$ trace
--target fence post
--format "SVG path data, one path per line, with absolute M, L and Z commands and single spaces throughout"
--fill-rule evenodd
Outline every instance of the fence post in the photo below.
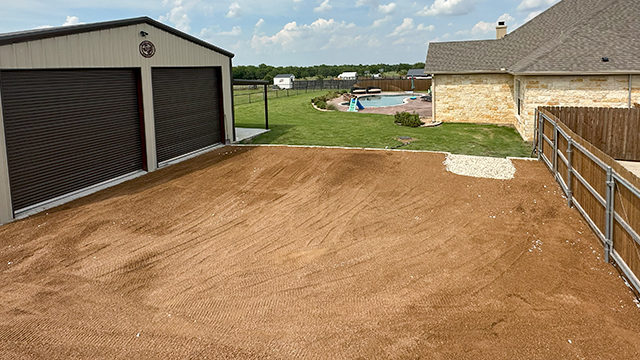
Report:
M 610 256 L 612 252 L 613 248 L 613 241 L 614 209 L 614 201 L 615 181 L 614 181 L 612 168 L 609 165 L 607 168 L 607 178 L 606 182 L 607 186 L 606 191 L 606 200 L 605 223 L 605 262 L 610 262 Z
M 539 162 L 541 159 L 541 155 L 543 151 L 543 133 L 544 135 L 543 127 L 544 123 L 542 122 L 544 121 L 542 116 L 538 109 L 536 109 L 536 118 L 538 122 L 538 149 L 537 153 Z
M 567 148 L 567 186 L 567 192 L 568 206 L 573 207 L 572 183 L 572 175 L 573 169 L 572 165 L 573 141 L 570 136 L 567 140 L 568 143 Z
M 558 169 L 558 128 L 557 123 L 554 122 L 554 126 L 553 131 L 554 129 L 553 138 L 553 169 L 554 177 L 558 175 L 557 167 Z

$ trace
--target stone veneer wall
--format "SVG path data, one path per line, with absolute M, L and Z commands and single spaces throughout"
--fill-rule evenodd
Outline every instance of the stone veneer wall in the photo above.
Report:
M 524 98 L 523 111 L 520 118 L 516 117 L 515 126 L 526 140 L 532 140 L 535 127 L 535 109 L 540 106 L 572 106 L 595 107 L 627 107 L 629 98 L 629 75 L 609 75 L 605 76 L 515 76 L 521 80 Z M 634 75 L 632 79 L 632 103 L 640 103 L 640 76 Z
M 505 74 L 474 74 L 472 75 L 435 75 L 433 80 L 434 96 L 434 117 L 435 121 L 504 124 L 514 125 L 525 141 L 533 140 L 535 125 L 535 109 L 540 106 L 578 106 L 601 107 L 627 107 L 629 96 L 629 75 L 588 76 L 516 76 Z M 523 100 L 522 114 L 518 117 L 515 105 L 515 79 L 520 80 Z M 640 103 L 640 75 L 633 75 L 632 80 L 632 103 Z
M 485 123 L 498 124 L 514 124 L 513 76 L 508 74 L 438 75 L 434 75 L 434 101 L 434 120 L 446 122 Z

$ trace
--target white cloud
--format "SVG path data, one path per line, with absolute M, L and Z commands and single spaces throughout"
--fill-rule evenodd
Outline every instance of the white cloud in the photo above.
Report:
M 388 15 L 384 17 L 373 21 L 372 26 L 373 27 L 378 27 L 391 20 L 392 17 Z
M 498 18 L 496 22 L 487 22 L 481 21 L 475 24 L 471 30 L 471 34 L 477 35 L 481 35 L 490 33 L 495 30 L 498 21 L 505 21 L 506 25 L 513 27 L 517 26 L 516 22 L 514 17 L 507 13 L 505 13 Z M 466 33 L 465 31 L 458 32 L 460 35 Z
M 371 6 L 375 6 L 379 3 L 378 2 L 377 0 L 357 0 L 355 4 L 356 7 Z
M 451 16 L 458 15 L 462 15 L 470 13 L 474 8 L 475 0 L 435 0 L 433 4 L 425 6 L 422 10 L 418 12 L 418 15 L 425 16 L 429 16 L 446 15 Z
M 314 8 L 314 12 L 324 12 L 332 9 L 332 6 L 329 4 L 329 0 L 324 0 L 319 6 Z
M 433 25 L 429 25 L 419 24 L 416 28 L 417 31 L 431 31 L 435 30 L 435 26 Z
M 81 22 L 77 16 L 67 16 L 65 21 L 62 26 L 66 26 L 83 24 L 85 23 Z
M 515 25 L 515 21 L 516 19 L 514 17 L 507 13 L 505 13 L 499 17 L 498 20 L 499 21 L 504 21 L 506 25 L 510 26 L 514 26 Z
M 190 32 L 190 19 L 188 15 L 185 7 L 182 0 L 174 0 L 171 5 L 173 6 L 167 14 L 163 16 L 160 16 L 159 20 L 162 22 L 169 22 L 178 29 L 185 32 Z M 167 5 L 169 1 L 163 1 L 163 5 Z
M 522 11 L 539 10 L 545 7 L 550 6 L 554 4 L 560 0 L 522 0 L 517 9 L 520 11 Z
M 276 47 L 295 53 L 329 48 L 336 49 L 350 47 L 357 43 L 363 36 L 353 34 L 356 26 L 352 23 L 338 22 L 333 19 L 328 19 L 320 18 L 309 24 L 304 24 L 298 25 L 296 21 L 288 23 L 280 30 L 276 33 L 270 36 L 266 35 L 254 35 L 251 41 L 251 47 L 258 52 L 263 51 L 269 51 Z
M 218 35 L 225 36 L 238 36 L 242 34 L 242 31 L 240 26 L 233 26 L 231 31 L 223 31 L 218 33 Z
M 414 21 L 412 18 L 404 18 L 401 24 L 394 29 L 394 31 L 388 36 L 395 36 L 402 35 L 409 32 L 415 28 Z
M 255 27 L 257 28 L 264 24 L 265 20 L 262 18 L 261 18 L 256 22 Z
M 241 12 L 241 7 L 239 3 L 235 2 L 234 2 L 230 4 L 228 11 L 226 15 L 227 18 L 234 18 L 239 16 Z
M 490 32 L 495 29 L 496 25 L 493 23 L 481 21 L 474 25 L 471 31 L 472 34 L 486 34 Z M 458 33 L 460 34 L 464 34 L 465 32 L 463 31 Z
M 396 3 L 392 2 L 388 4 L 381 4 L 378 6 L 378 10 L 381 12 L 385 14 L 389 14 L 393 12 L 396 8 L 397 7 Z

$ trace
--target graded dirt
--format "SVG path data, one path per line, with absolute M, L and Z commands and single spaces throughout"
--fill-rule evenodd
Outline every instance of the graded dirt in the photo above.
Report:
M 445 359 L 632 359 L 640 355 L 640 310 L 614 267 L 603 262 L 601 245 L 575 209 L 568 208 L 549 172 L 539 162 L 515 160 L 515 179 L 497 180 L 460 176 L 445 171 L 443 154 L 407 152 L 273 147 L 237 147 L 229 146 L 0 228 L 0 359 L 61 358 L 355 359 L 404 358 Z

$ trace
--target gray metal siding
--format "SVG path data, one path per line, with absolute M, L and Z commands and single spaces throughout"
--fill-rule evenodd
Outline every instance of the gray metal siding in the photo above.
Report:
M 152 75 L 157 157 L 159 163 L 224 141 L 221 118 L 222 108 L 220 79 L 220 68 L 152 68 Z
M 89 69 L 85 70 L 16 70 L 0 72 L 0 78 L 12 204 L 15 211 L 142 169 L 143 165 L 143 155 L 136 69 Z

